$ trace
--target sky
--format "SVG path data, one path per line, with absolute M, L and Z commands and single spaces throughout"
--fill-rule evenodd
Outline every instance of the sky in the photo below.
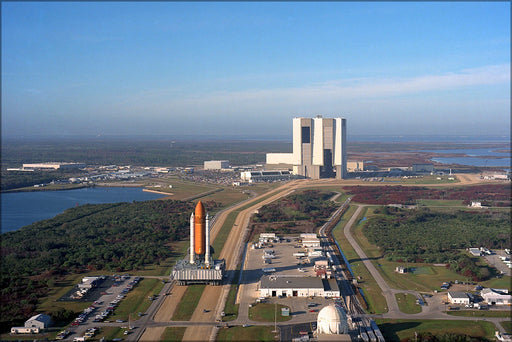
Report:
M 510 2 L 164 2 L 3 2 L 1 6 L 1 132 L 3 137 L 66 136 L 89 135 L 113 136 L 128 135 L 180 137 L 184 135 L 202 137 L 291 138 L 293 117 L 345 117 L 348 136 L 365 135 L 401 136 L 406 135 L 467 135 L 510 136 L 510 61 L 511 45 Z

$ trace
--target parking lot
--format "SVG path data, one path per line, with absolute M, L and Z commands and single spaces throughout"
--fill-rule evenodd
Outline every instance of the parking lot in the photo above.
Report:
M 509 260 L 512 259 L 512 255 L 507 255 L 504 250 L 493 250 L 494 254 L 484 256 L 485 261 L 494 267 L 499 271 L 497 272 L 502 272 L 503 275 L 511 276 L 512 274 L 512 269 L 510 269 L 504 261 L 499 258 L 501 257 L 505 257 L 509 259 Z
M 140 279 L 139 277 L 131 277 L 127 275 L 123 276 L 118 276 L 106 277 L 105 281 L 97 288 L 91 291 L 89 298 L 93 297 L 97 298 L 92 305 L 79 315 L 68 330 L 71 332 L 65 340 L 71 341 L 75 338 L 80 337 L 85 335 L 86 331 L 94 327 L 97 327 L 99 322 L 107 322 L 109 321 L 108 317 L 114 312 L 115 308 L 123 299 L 130 289 L 137 285 Z M 116 321 L 116 323 L 125 323 L 122 321 Z M 105 285 L 111 285 L 108 287 Z

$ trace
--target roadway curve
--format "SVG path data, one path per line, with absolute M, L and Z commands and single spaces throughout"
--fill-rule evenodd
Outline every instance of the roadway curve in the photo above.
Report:
M 387 302 L 388 312 L 381 315 L 371 315 L 374 317 L 392 319 L 428 319 L 451 320 L 481 320 L 493 322 L 502 334 L 506 333 L 505 329 L 498 323 L 509 319 L 506 318 L 465 317 L 449 315 L 443 312 L 443 305 L 441 300 L 441 296 L 433 297 L 429 300 L 428 306 L 422 306 L 422 312 L 415 314 L 408 314 L 401 312 L 396 301 L 395 294 L 402 293 L 407 293 L 412 294 L 419 298 L 422 298 L 419 292 L 408 290 L 394 289 L 389 286 L 373 263 L 369 259 L 352 235 L 351 231 L 354 224 L 359 217 L 361 212 L 367 205 L 356 205 L 357 209 L 344 227 L 344 234 L 351 245 L 380 288 Z

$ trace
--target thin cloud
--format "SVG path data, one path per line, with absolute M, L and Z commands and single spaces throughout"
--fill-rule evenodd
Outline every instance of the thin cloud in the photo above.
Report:
M 378 79 L 364 78 L 327 81 L 321 84 L 297 88 L 261 89 L 242 91 L 208 93 L 204 94 L 195 94 L 187 98 L 172 100 L 169 104 L 173 104 L 179 107 L 191 105 L 196 108 L 202 106 L 216 106 L 235 102 L 243 105 L 281 102 L 285 103 L 291 101 L 300 103 L 329 101 L 347 99 L 361 99 L 418 94 L 425 92 L 461 89 L 474 86 L 483 86 L 510 83 L 510 65 L 504 64 L 464 70 L 457 73 L 450 73 L 439 75 L 427 75 L 403 79 Z

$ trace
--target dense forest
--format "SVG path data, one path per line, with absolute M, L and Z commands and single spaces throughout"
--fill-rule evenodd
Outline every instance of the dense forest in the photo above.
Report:
M 344 187 L 343 189 L 353 196 L 352 201 L 357 203 L 386 205 L 389 204 L 399 204 L 414 205 L 418 199 L 449 200 L 462 200 L 465 205 L 469 205 L 473 201 L 481 201 L 482 205 L 507 207 L 511 205 L 511 188 L 510 184 L 489 184 L 485 185 L 481 185 L 462 187 L 454 187 L 432 188 L 412 186 L 354 186 Z
M 476 266 L 474 261 L 466 254 L 460 252 L 461 249 L 484 246 L 493 249 L 511 245 L 510 233 L 511 219 L 509 212 L 475 212 L 459 211 L 452 213 L 435 212 L 425 208 L 417 210 L 407 210 L 390 207 L 385 207 L 374 212 L 378 215 L 370 217 L 363 229 L 364 234 L 372 244 L 379 246 L 384 257 L 390 260 L 413 262 L 442 263 L 448 263 L 453 270 L 476 281 L 486 279 L 489 275 L 489 269 Z
M 2 234 L 1 249 L 1 325 L 2 330 L 9 327 L 14 321 L 21 321 L 31 315 L 34 311 L 39 297 L 44 296 L 48 286 L 52 285 L 57 277 L 70 273 L 78 273 L 88 270 L 101 270 L 119 272 L 140 269 L 145 264 L 158 263 L 174 254 L 168 243 L 178 240 L 188 238 L 188 221 L 193 208 L 193 203 L 167 200 L 109 204 L 85 205 L 69 209 L 54 218 L 38 222 L 16 231 Z M 216 204 L 212 202 L 208 202 L 204 205 L 211 210 Z
M 258 213 L 253 217 L 253 221 L 259 223 L 265 222 L 269 223 L 287 221 L 292 221 L 309 220 L 316 224 L 320 223 L 327 219 L 336 208 L 336 204 L 328 200 L 335 194 L 332 192 L 321 192 L 317 190 L 307 190 L 300 193 L 294 194 L 281 199 L 266 205 L 260 208 Z
M 34 184 L 48 183 L 54 180 L 69 179 L 69 178 L 77 176 L 79 171 L 75 170 L 67 170 L 45 171 L 23 172 L 25 171 L 11 171 L 1 170 L 1 191 L 7 190 L 33 186 Z

